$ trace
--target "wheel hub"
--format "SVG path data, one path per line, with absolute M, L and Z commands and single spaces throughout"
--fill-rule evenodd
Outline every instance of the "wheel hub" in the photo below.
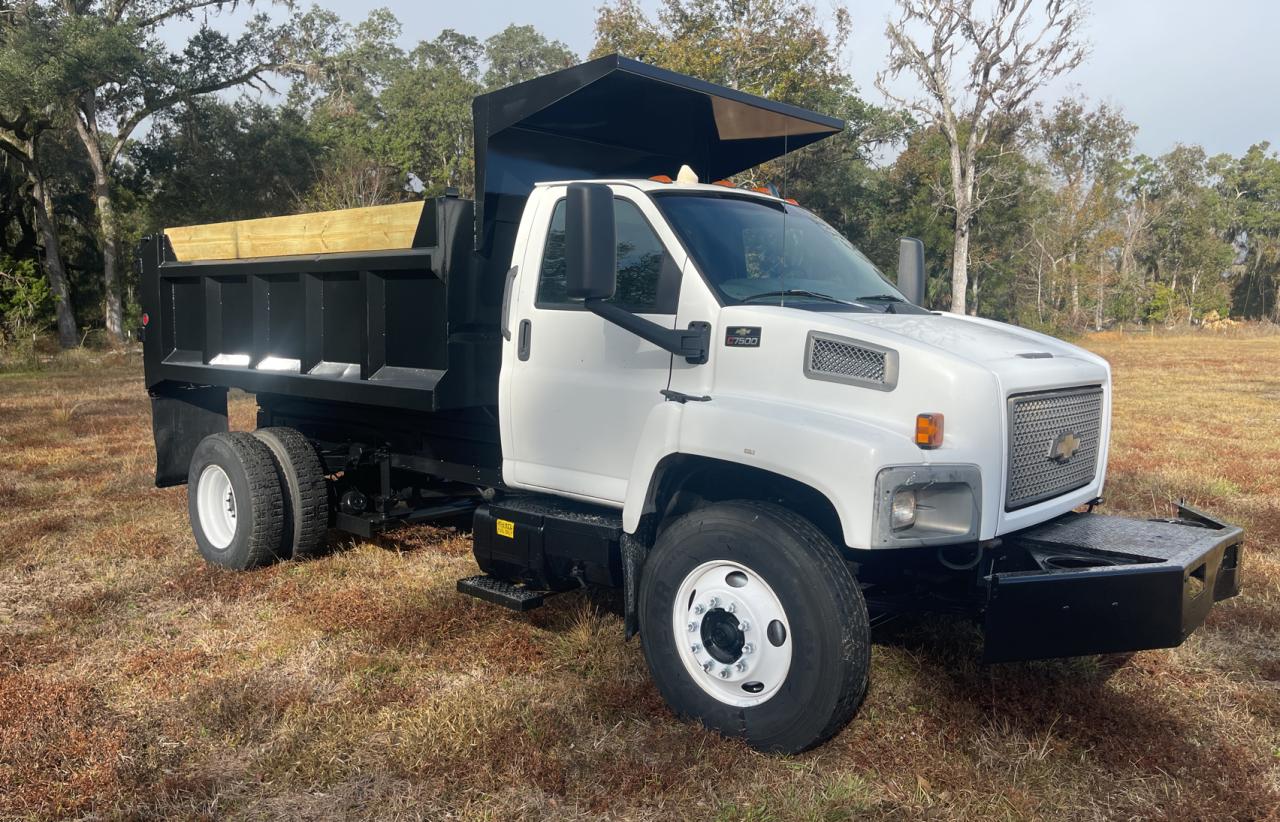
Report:
M 736 616 L 722 608 L 715 608 L 707 612 L 703 618 L 701 628 L 702 643 L 710 656 L 722 663 L 734 663 L 742 656 L 742 650 L 746 642 L 745 635 Z
M 677 594 L 673 610 L 673 627 L 686 669 L 700 687 L 721 702 L 737 706 L 759 705 L 773 695 L 785 679 L 791 661 L 791 644 L 784 610 L 772 589 L 758 574 L 737 563 L 720 561 L 707 563 L 695 569 L 686 577 Z

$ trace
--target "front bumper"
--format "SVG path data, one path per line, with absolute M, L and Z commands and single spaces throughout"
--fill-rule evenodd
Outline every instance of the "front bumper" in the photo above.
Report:
M 1243 531 L 1180 504 L 1176 520 L 1139 520 L 1095 514 L 1068 513 L 1045 523 L 1006 536 L 984 579 L 986 587 L 984 660 L 992 662 L 1123 652 L 1177 646 L 1202 624 L 1214 603 L 1238 594 Z

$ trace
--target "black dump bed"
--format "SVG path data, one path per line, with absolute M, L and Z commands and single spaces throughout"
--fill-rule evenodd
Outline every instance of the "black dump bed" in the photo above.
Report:
M 290 235 L 297 243 L 234 243 L 234 233 L 257 221 L 179 229 L 145 240 L 141 248 L 147 386 L 154 390 L 168 383 L 237 387 L 248 391 L 428 411 L 496 404 L 502 292 L 523 204 L 537 181 L 672 175 L 688 162 L 709 181 L 733 174 L 839 131 L 842 122 L 613 55 L 481 96 L 473 102 L 478 204 L 451 196 L 425 202 L 410 241 L 372 243 L 375 249 L 328 253 L 323 231 Z M 204 229 L 233 235 L 232 245 L 176 242 Z M 294 246 L 308 253 L 265 256 Z

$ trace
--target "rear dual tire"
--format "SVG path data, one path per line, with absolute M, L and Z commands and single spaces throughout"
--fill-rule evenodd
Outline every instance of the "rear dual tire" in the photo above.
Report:
M 200 554 L 209 562 L 235 570 L 250 570 L 281 559 L 312 557 L 322 552 L 326 543 L 329 508 L 327 484 L 319 454 L 300 432 L 286 428 L 267 428 L 252 433 L 217 433 L 203 439 L 193 454 L 188 477 L 189 518 Z
M 751 501 L 717 503 L 682 516 L 663 531 L 645 565 L 640 590 L 641 639 L 653 679 L 675 713 L 768 752 L 797 753 L 831 738 L 854 716 L 866 691 L 870 661 L 869 625 L 866 606 L 858 584 L 830 540 L 811 523 L 779 505 Z
M 279 556 L 305 560 L 319 555 L 326 549 L 329 520 L 329 503 L 328 488 L 322 461 L 315 447 L 300 431 L 286 427 L 271 427 L 254 431 L 253 435 L 271 451 L 278 480 L 281 486 L 284 518 Z
M 270 449 L 248 433 L 217 433 L 204 438 L 195 449 L 190 465 L 188 479 L 189 516 L 199 552 L 210 563 L 238 570 L 261 567 L 278 559 L 283 526 L 282 493 Z

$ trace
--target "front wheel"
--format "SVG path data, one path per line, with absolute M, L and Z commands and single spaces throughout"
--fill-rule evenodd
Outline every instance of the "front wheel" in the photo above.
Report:
M 726 735 L 741 737 L 758 750 L 787 753 L 801 752 L 830 738 L 851 719 L 865 695 L 870 661 L 869 629 L 865 602 L 858 585 L 833 545 L 814 525 L 785 508 L 771 503 L 739 501 L 714 504 L 682 516 L 662 532 L 644 569 L 640 594 L 641 639 L 652 676 L 667 702 L 680 715 L 693 718 Z

